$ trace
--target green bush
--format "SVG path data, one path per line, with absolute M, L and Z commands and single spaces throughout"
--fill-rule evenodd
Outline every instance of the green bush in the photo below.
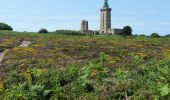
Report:
M 122 31 L 120 35 L 127 36 L 132 35 L 132 28 L 129 26 L 125 26 Z
M 7 30 L 12 31 L 14 29 L 12 27 L 7 24 L 3 23 L 0 23 L 0 30 Z
M 39 30 L 38 33 L 48 33 L 48 30 L 47 29 L 43 29 L 43 28 Z
M 157 33 L 153 33 L 149 36 L 154 37 L 159 37 L 161 36 Z
M 164 36 L 166 37 L 170 37 L 170 34 L 166 35 Z
M 144 34 L 141 34 L 139 35 L 136 36 L 146 37 L 148 37 Z
M 95 32 L 96 36 L 97 35 L 101 34 L 99 32 Z

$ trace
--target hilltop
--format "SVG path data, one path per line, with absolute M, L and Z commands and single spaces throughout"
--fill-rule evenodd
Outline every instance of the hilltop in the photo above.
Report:
M 166 37 L 154 38 L 143 36 L 131 36 L 125 37 L 113 35 L 104 36 L 100 35 L 85 35 L 79 34 L 78 36 L 75 34 L 60 34 L 53 32 L 54 33 L 41 34 L 35 33 L 0 31 L 0 51 L 2 52 L 8 50 L 5 54 L 0 67 L 0 99 L 6 99 L 37 100 L 78 99 L 82 100 L 97 99 L 105 100 L 112 99 L 158 99 L 170 99 L 170 78 L 169 74 L 170 70 L 170 38 Z M 23 41 L 30 41 L 29 47 L 18 47 Z

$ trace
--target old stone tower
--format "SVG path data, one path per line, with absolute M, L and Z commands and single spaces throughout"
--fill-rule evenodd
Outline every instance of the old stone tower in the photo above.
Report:
M 101 13 L 100 26 L 100 34 L 105 34 L 110 33 L 111 25 L 111 8 L 109 8 L 108 1 L 109 0 L 105 0 L 103 8 L 100 9 Z
M 84 33 L 85 33 L 89 31 L 88 28 L 88 21 L 84 20 L 83 20 L 81 24 L 81 32 Z

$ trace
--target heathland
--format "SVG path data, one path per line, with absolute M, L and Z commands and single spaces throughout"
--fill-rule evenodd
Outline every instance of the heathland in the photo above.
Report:
M 0 66 L 0 99 L 3 100 L 61 100 L 65 99 L 88 100 L 111 100 L 132 99 L 137 100 L 152 99 L 156 100 L 160 99 L 163 100 L 170 99 L 170 37 L 160 37 L 134 36 L 121 36 L 111 35 L 107 36 L 74 34 L 67 32 L 60 31 L 56 32 L 43 34 L 37 33 L 18 32 L 0 31 L 0 52 L 5 53 Z M 29 47 L 17 47 L 24 41 L 30 41 Z

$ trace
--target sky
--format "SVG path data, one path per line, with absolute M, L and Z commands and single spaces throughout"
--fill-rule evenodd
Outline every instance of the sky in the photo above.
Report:
M 80 30 L 80 25 L 82 20 L 89 20 L 89 30 L 99 30 L 100 26 L 100 8 L 104 5 L 104 0 L 0 0 L 0 21 L 8 24 L 12 26 L 15 31 L 28 31 L 37 32 L 41 28 L 45 28 L 49 30 L 49 31 L 53 31 L 61 29 L 76 30 Z M 134 34 L 144 34 L 148 35 L 155 32 L 161 34 L 161 35 L 170 34 L 170 0 L 108 0 L 110 8 L 112 8 L 112 28 L 122 28 L 128 25 L 132 27 Z

